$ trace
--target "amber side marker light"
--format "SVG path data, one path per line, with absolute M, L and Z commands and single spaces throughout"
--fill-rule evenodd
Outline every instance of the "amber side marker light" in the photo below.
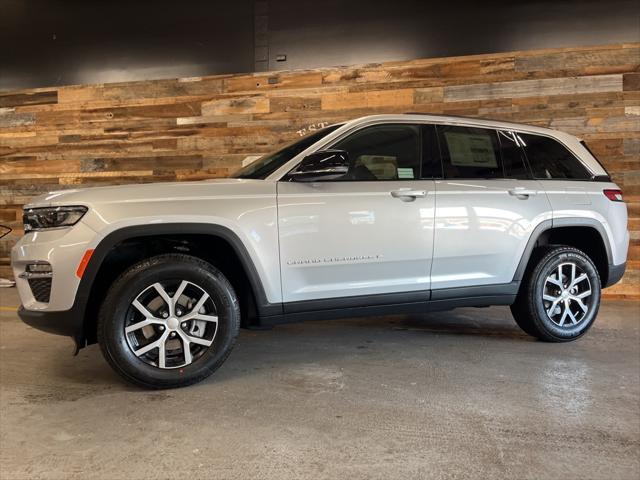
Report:
M 79 264 L 77 269 L 76 274 L 78 278 L 82 278 L 82 277 L 94 251 L 94 249 L 88 249 L 84 254 Z
M 603 191 L 604 195 L 610 200 L 616 202 L 623 202 L 623 198 L 622 191 L 618 189 L 606 189 L 604 190 Z

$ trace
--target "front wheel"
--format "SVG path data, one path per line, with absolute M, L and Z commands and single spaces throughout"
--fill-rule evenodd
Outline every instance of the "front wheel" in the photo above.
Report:
M 565 342 L 574 340 L 585 334 L 595 320 L 600 305 L 601 285 L 597 269 L 589 257 L 578 249 L 566 246 L 556 246 L 534 251 L 533 268 L 529 268 L 515 303 L 510 308 L 517 323 L 525 332 L 542 340 L 552 342 Z
M 229 355 L 237 337 L 240 323 L 240 309 L 233 287 L 220 271 L 211 265 L 195 257 L 178 254 L 166 254 L 147 259 L 126 270 L 112 285 L 101 307 L 98 323 L 98 340 L 105 358 L 114 369 L 127 380 L 146 388 L 171 388 L 189 385 L 202 380 L 215 371 Z

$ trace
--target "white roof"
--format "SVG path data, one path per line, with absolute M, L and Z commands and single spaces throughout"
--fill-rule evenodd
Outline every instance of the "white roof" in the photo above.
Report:
M 552 129 L 513 122 L 509 122 L 494 120 L 469 117 L 434 114 L 410 113 L 403 114 L 387 114 L 371 115 L 357 118 L 345 123 L 347 125 L 354 126 L 369 123 L 385 122 L 389 121 L 394 122 L 409 122 L 432 123 L 458 125 L 487 127 L 534 133 L 553 137 L 565 140 L 569 137 L 574 140 L 576 137 L 567 133 Z

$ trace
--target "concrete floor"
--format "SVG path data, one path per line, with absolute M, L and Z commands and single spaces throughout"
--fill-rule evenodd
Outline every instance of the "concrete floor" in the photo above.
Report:
M 71 340 L 38 332 L 21 323 L 8 308 L 18 304 L 15 289 L 1 289 L 0 322 L 0 478 L 102 478 L 106 479 L 163 478 L 295 479 L 304 478 L 464 478 L 636 479 L 640 478 L 640 303 L 606 301 L 596 324 L 586 337 L 571 344 L 554 345 L 535 341 L 519 331 L 506 308 L 465 309 L 437 314 L 295 324 L 263 332 L 243 331 L 235 351 L 219 371 L 203 383 L 183 390 L 146 392 L 125 384 L 109 369 L 96 345 L 83 350 L 77 358 L 71 356 Z

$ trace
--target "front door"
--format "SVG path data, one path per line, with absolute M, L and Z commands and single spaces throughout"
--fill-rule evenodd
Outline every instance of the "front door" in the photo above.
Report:
M 278 183 L 278 208 L 281 270 L 284 302 L 337 298 L 385 293 L 424 292 L 424 300 L 428 299 L 433 243 L 434 197 L 435 183 L 433 179 L 423 179 L 421 163 L 424 137 L 421 126 L 408 124 L 384 124 L 365 127 L 338 141 L 330 148 L 348 151 L 351 164 L 349 172 L 342 180 L 310 182 L 282 181 Z

